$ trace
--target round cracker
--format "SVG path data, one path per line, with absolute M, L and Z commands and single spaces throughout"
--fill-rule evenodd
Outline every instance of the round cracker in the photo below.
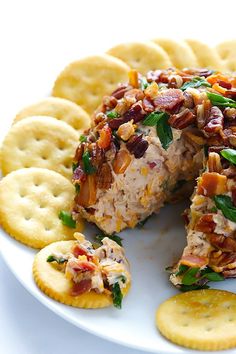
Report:
M 104 95 L 109 94 L 116 88 L 118 83 L 127 81 L 128 75 L 130 68 L 122 61 L 106 54 L 93 56 L 70 63 L 61 73 L 56 80 L 53 88 L 52 95 L 55 96 L 65 98 L 78 104 L 90 114 L 99 106 Z
M 16 116 L 14 120 L 14 123 L 27 117 L 34 116 L 49 116 L 65 122 L 71 126 L 77 131 L 82 133 L 86 129 L 90 128 L 90 116 L 79 106 L 73 102 L 62 98 L 54 97 L 47 97 L 33 104 L 22 109 Z
M 164 51 L 168 54 L 173 65 L 177 68 L 182 69 L 188 67 L 198 67 L 199 65 L 196 57 L 192 50 L 185 42 L 181 41 L 176 41 L 171 39 L 161 38 L 157 38 L 159 39 L 154 39 L 153 42 L 163 48 Z
M 0 181 L 0 223 L 7 233 L 19 241 L 29 246 L 36 248 L 41 248 L 55 241 L 73 239 L 74 232 L 83 228 L 82 222 L 77 224 L 77 229 L 73 229 L 63 225 L 57 214 L 62 210 L 69 211 L 71 210 L 74 194 L 74 187 L 66 178 L 55 172 L 50 170 L 38 168 L 29 168 L 15 171 L 9 174 Z
M 172 64 L 168 55 L 161 47 L 151 42 L 150 43 L 136 42 L 127 43 L 121 44 L 109 49 L 107 53 L 122 60 L 128 64 L 132 68 L 145 75 L 149 70 L 164 69 L 169 68 Z
M 190 39 L 185 40 L 185 41 L 190 47 L 194 53 L 197 59 L 199 66 L 199 67 L 203 67 L 210 68 L 216 70 L 224 71 L 225 67 L 222 62 L 219 55 L 215 49 L 210 47 L 204 43 L 201 42 L 196 40 Z
M 61 174 L 70 179 L 72 175 L 72 161 L 78 141 L 79 135 L 73 128 L 66 123 L 51 117 L 39 117 L 29 117 L 22 120 L 13 125 L 4 140 L 2 146 L 2 169 L 3 175 L 5 175 L 12 171 L 26 167 L 39 167 L 53 170 Z
M 230 41 L 226 41 L 217 45 L 216 49 L 220 56 L 226 68 L 230 71 L 235 71 L 236 69 L 236 40 L 232 40 Z
M 53 264 L 46 261 L 49 255 L 56 252 L 62 254 L 70 252 L 71 249 L 75 241 L 62 241 L 51 244 L 40 251 L 35 257 L 33 265 L 33 276 L 35 281 L 38 286 L 45 294 L 54 299 L 62 303 L 76 307 L 83 308 L 100 308 L 107 307 L 112 305 L 112 296 L 104 293 L 99 294 L 93 291 L 76 296 L 72 296 L 69 294 L 72 284 L 72 282 L 66 278 L 64 273 L 57 269 Z M 123 291 L 123 296 L 128 292 L 129 284 Z
M 236 346 L 236 294 L 225 291 L 212 289 L 206 290 L 196 290 L 176 295 L 163 302 L 158 309 L 156 315 L 156 324 L 163 336 L 175 343 L 192 349 L 203 350 L 219 350 L 228 349 Z

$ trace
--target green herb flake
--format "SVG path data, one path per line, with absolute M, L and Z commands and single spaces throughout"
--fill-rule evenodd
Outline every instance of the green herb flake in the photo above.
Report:
M 156 128 L 157 134 L 164 149 L 167 150 L 173 140 L 173 135 L 172 130 L 168 122 L 169 117 L 168 114 L 164 113 L 160 120 L 157 123 Z
M 89 175 L 92 174 L 96 173 L 96 168 L 92 165 L 89 152 L 87 151 L 85 152 L 84 152 L 82 156 L 83 166 L 84 172 Z
M 62 224 L 71 228 L 76 228 L 76 222 L 77 221 L 73 220 L 71 213 L 70 213 L 66 211 L 60 211 L 59 215 L 58 216 L 59 218 L 62 222 Z
M 217 212 L 218 209 L 216 207 L 212 207 L 210 210 L 210 212 L 214 213 L 218 213 Z
M 149 84 L 146 79 L 147 78 L 143 77 L 140 79 L 140 86 L 141 90 L 145 91 L 144 90 L 149 86 Z
M 223 149 L 220 153 L 222 156 L 233 164 L 236 165 L 236 150 L 232 149 Z
M 95 240 L 99 242 L 100 242 L 106 237 L 110 238 L 112 240 L 118 244 L 118 245 L 122 247 L 123 245 L 122 246 L 122 241 L 123 239 L 116 234 L 109 235 L 104 233 L 100 233 L 102 234 L 98 234 L 95 236 Z
M 158 122 L 166 113 L 162 112 L 153 112 L 149 114 L 148 114 L 143 121 L 142 124 L 146 126 L 156 126 L 156 125 Z
M 213 282 L 222 281 L 224 280 L 224 278 L 221 274 L 214 272 L 210 272 L 212 273 L 208 273 L 205 275 L 205 279 L 206 278 L 210 281 L 215 281 Z
M 127 279 L 126 278 L 124 275 L 120 275 L 117 279 L 121 280 L 123 284 L 124 283 L 125 283 Z
M 76 183 L 75 186 L 76 193 L 79 194 L 80 192 L 80 184 L 78 183 Z
M 185 292 L 193 290 L 205 289 L 209 289 L 209 286 L 205 284 L 203 285 L 194 284 L 192 285 L 183 285 L 181 284 L 179 289 L 181 290 L 179 291 Z
M 217 195 L 213 197 L 213 199 L 217 208 L 222 211 L 223 215 L 228 219 L 234 222 L 236 222 L 236 209 L 234 206 L 230 197 L 226 195 Z
M 112 287 L 112 294 L 113 304 L 116 308 L 121 309 L 122 302 L 123 296 L 118 282 L 116 282 Z
M 213 93 L 211 92 L 207 92 L 207 95 L 213 106 L 218 106 L 229 107 L 236 108 L 236 101 L 233 100 L 229 98 L 227 98 L 218 94 Z
M 79 141 L 82 142 L 87 142 L 87 137 L 86 136 L 82 134 L 81 136 L 80 134 Z
M 78 162 L 74 163 L 76 162 L 72 162 L 72 171 L 74 172 L 78 166 L 79 165 Z
M 184 83 L 180 89 L 183 91 L 184 91 L 188 88 L 199 88 L 200 86 L 211 87 L 210 83 L 209 83 L 204 79 L 200 77 L 196 77 L 194 78 L 190 81 Z
M 207 157 L 208 157 L 208 145 L 205 144 L 203 147 L 204 152 L 204 156 Z
M 186 272 L 189 268 L 187 265 L 181 264 L 180 263 L 178 270 L 175 274 L 177 276 L 181 275 Z
M 49 255 L 47 258 L 47 262 L 48 262 L 50 263 L 55 261 L 56 262 L 59 264 L 62 264 L 66 262 L 68 260 L 65 258 L 61 257 L 57 257 L 53 255 Z
M 106 114 L 108 118 L 114 119 L 115 118 L 119 117 L 119 113 L 115 111 L 108 111 Z
M 196 276 L 199 272 L 199 269 L 201 268 L 197 268 L 193 267 L 194 268 L 189 268 L 185 273 L 182 279 L 182 284 L 185 285 L 191 285 L 195 283 L 199 280 Z

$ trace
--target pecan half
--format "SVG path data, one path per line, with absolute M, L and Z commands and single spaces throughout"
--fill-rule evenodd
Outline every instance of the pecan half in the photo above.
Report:
M 169 119 L 168 122 L 173 128 L 179 129 L 181 130 L 192 124 L 195 120 L 196 116 L 187 108 L 181 112 L 177 114 L 172 115 Z
M 223 114 L 219 108 L 215 106 L 213 106 L 210 111 L 210 114 L 208 118 L 207 119 L 205 127 L 202 129 L 209 135 L 214 135 L 219 132 L 223 130 L 223 126 L 224 118 Z
M 125 92 L 126 92 L 130 89 L 132 88 L 130 87 L 126 84 L 119 86 L 116 90 L 111 93 L 111 96 L 115 97 L 116 99 L 120 99 L 124 97 Z
M 130 153 L 134 154 L 135 158 L 140 158 L 143 156 L 149 145 L 147 141 L 142 138 L 143 135 L 142 134 L 138 136 L 137 135 L 133 135 L 126 144 L 126 146 Z
M 103 163 L 99 168 L 96 177 L 97 187 L 101 189 L 109 189 L 113 181 L 113 177 L 112 175 L 110 165 L 109 167 L 108 163 Z

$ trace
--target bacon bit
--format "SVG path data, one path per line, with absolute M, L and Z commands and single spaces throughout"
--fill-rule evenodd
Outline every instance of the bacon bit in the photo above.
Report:
M 180 107 L 184 101 L 184 97 L 182 91 L 178 89 L 168 89 L 159 93 L 159 95 L 154 99 L 154 103 L 155 107 L 159 110 L 164 110 L 171 113 L 172 112 L 176 112 Z
M 199 220 L 197 222 L 195 226 L 195 229 L 198 231 L 205 233 L 213 233 L 215 229 L 216 224 L 213 220 L 213 214 L 206 214 L 202 216 L 201 216 Z
M 233 186 L 231 190 L 232 194 L 232 200 L 235 207 L 236 205 L 236 186 Z
M 202 174 L 202 175 L 199 179 L 199 180 L 197 188 L 197 194 L 203 195 L 208 197 L 212 197 L 215 195 L 220 194 L 224 194 L 227 190 L 227 177 L 215 172 L 206 172 Z
M 210 152 L 209 155 L 207 163 L 209 172 L 216 172 L 221 173 L 222 169 L 221 160 L 220 155 L 214 152 Z
M 135 158 L 141 158 L 144 154 L 148 148 L 149 145 L 147 141 L 142 138 L 143 134 L 139 135 L 134 135 L 130 138 L 126 144 L 126 146 L 130 153 L 134 154 Z
M 97 142 L 99 147 L 105 149 L 109 147 L 111 142 L 112 131 L 108 125 L 107 125 L 103 127 L 100 132 L 99 131 L 100 136 Z
M 131 161 L 131 157 L 129 153 L 126 150 L 122 149 L 120 150 L 119 150 L 114 161 L 113 166 L 114 171 L 116 174 L 120 174 L 124 173 L 127 168 L 129 165 Z
M 119 86 L 116 90 L 112 92 L 111 96 L 115 97 L 116 99 L 120 99 L 124 97 L 125 92 L 126 92 L 131 88 L 126 84 Z
M 91 279 L 85 279 L 77 283 L 73 283 L 70 293 L 71 296 L 78 296 L 82 294 L 90 291 L 92 287 L 92 283 Z
M 204 257 L 197 256 L 193 255 L 189 254 L 191 255 L 183 255 L 181 258 L 180 263 L 191 267 L 201 267 L 208 264 L 208 258 Z
M 86 255 L 87 257 L 87 251 L 80 246 L 79 244 L 75 244 L 72 248 L 72 252 L 75 257 L 77 258 L 81 255 Z
M 225 96 L 230 98 L 235 99 L 236 97 L 236 89 L 235 88 L 231 88 L 233 89 L 228 90 L 225 92 Z
M 210 111 L 210 114 L 208 118 L 206 123 L 207 123 L 203 129 L 206 132 L 211 135 L 213 134 L 214 135 L 219 132 L 223 130 L 223 126 L 224 118 L 223 114 L 219 108 L 215 106 L 213 106 Z
M 223 272 L 222 272 L 224 277 L 227 278 L 235 278 L 236 276 L 236 268 L 228 270 L 223 270 Z
M 214 74 L 206 78 L 208 79 L 206 79 L 211 85 L 215 85 L 213 84 L 221 82 L 223 81 L 225 83 L 230 83 L 230 79 L 229 78 L 225 76 L 220 73 L 216 73 L 218 74 Z
M 103 163 L 99 169 L 96 177 L 97 185 L 98 188 L 107 190 L 108 189 L 109 189 L 113 181 L 113 177 L 112 175 L 110 165 L 109 167 L 108 163 Z
M 93 272 L 96 268 L 95 264 L 91 262 L 85 260 L 81 260 L 77 259 L 79 260 L 70 260 L 68 264 L 69 264 L 70 268 L 71 268 L 76 272 L 80 272 L 80 271 L 84 272 L 88 271 L 89 272 Z
M 223 87 L 221 87 L 218 83 L 214 83 L 216 84 L 213 84 L 212 89 L 213 89 L 223 95 L 225 95 L 226 91 L 227 90 Z
M 80 193 L 75 197 L 75 202 L 84 207 L 88 207 L 96 203 L 96 180 L 95 175 L 87 175 L 85 182 L 81 183 Z
M 168 122 L 173 128 L 179 129 L 181 130 L 192 124 L 195 120 L 196 116 L 187 108 L 181 112 L 177 114 L 172 115 L 169 119 Z
M 86 179 L 86 175 L 83 170 L 81 166 L 79 165 L 75 170 L 72 177 L 72 181 L 75 183 L 80 183 L 85 181 Z
M 211 245 L 225 252 L 236 252 L 236 240 L 233 239 L 233 238 L 222 235 L 214 234 L 208 235 L 209 243 L 210 241 Z
M 222 174 L 229 178 L 233 178 L 236 177 L 236 167 L 231 165 L 226 169 L 223 169 L 222 172 Z
M 135 88 L 138 88 L 139 87 L 138 76 L 138 72 L 135 70 L 130 70 L 128 74 L 129 80 L 129 85 Z
M 229 91 L 232 87 L 232 84 L 228 82 L 222 81 L 224 80 L 219 80 L 218 84 L 222 87 L 228 89 Z
M 149 99 L 145 97 L 143 100 L 143 108 L 147 113 L 155 111 L 154 110 L 154 106 L 151 101 L 150 99 L 149 101 Z
M 157 165 L 155 162 L 154 162 L 148 162 L 148 164 L 151 170 L 152 169 Z

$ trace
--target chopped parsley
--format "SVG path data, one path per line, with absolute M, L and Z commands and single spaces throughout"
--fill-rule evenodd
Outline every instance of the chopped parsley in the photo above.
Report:
M 123 239 L 116 234 L 109 235 L 104 233 L 100 233 L 95 236 L 95 240 L 99 242 L 100 242 L 104 239 L 103 238 L 107 237 L 114 241 L 115 242 L 120 246 L 122 247 L 123 245 L 122 246 L 122 241 Z
M 116 308 L 121 309 L 123 296 L 118 282 L 117 282 L 113 285 L 112 286 L 112 294 L 113 304 Z
M 47 258 L 47 262 L 48 262 L 50 263 L 55 261 L 56 262 L 59 264 L 62 264 L 66 262 L 67 260 L 66 258 L 62 257 L 57 257 L 53 255 L 49 255 Z
M 156 128 L 157 134 L 164 149 L 167 150 L 170 144 L 172 143 L 173 139 L 172 129 L 168 123 L 169 116 L 167 113 L 163 112 L 152 112 L 146 117 L 142 123 L 143 125 L 148 126 L 156 126 Z
M 141 90 L 145 91 L 144 90 L 149 86 L 149 84 L 146 79 L 147 78 L 143 77 L 140 79 L 140 86 Z
M 59 218 L 62 222 L 62 224 L 71 228 L 76 228 L 76 222 L 77 221 L 73 220 L 71 213 L 70 213 L 66 211 L 60 211 L 59 215 L 58 216 Z
M 220 154 L 226 159 L 232 163 L 232 164 L 236 165 L 236 150 L 232 149 L 228 148 L 230 149 L 225 149 L 221 150 Z
M 74 163 L 76 162 L 72 162 L 72 171 L 74 172 L 78 166 L 79 165 L 78 162 Z
M 76 193 L 79 194 L 80 192 L 80 184 L 78 183 L 76 183 L 75 186 Z
M 92 165 L 90 155 L 88 151 L 84 152 L 82 156 L 83 166 L 84 172 L 89 175 L 92 174 L 96 173 L 96 168 Z
M 86 136 L 82 134 L 81 136 L 80 134 L 79 141 L 82 142 L 87 142 L 87 137 Z
M 236 222 L 236 209 L 234 206 L 230 197 L 226 195 L 215 195 L 213 198 L 214 201 L 217 208 L 222 211 L 223 215 L 228 219 L 234 222 Z
M 236 108 L 236 101 L 233 100 L 229 98 L 227 98 L 218 94 L 213 93 L 211 92 L 207 92 L 207 95 L 213 106 L 218 106 L 229 107 Z
M 107 117 L 113 119 L 119 117 L 119 113 L 113 110 L 114 111 L 109 111 L 106 113 Z
M 204 79 L 200 77 L 196 77 L 194 78 L 190 81 L 186 82 L 182 85 L 183 86 L 179 88 L 183 91 L 184 91 L 188 88 L 199 88 L 200 86 L 211 87 L 210 83 L 209 83 Z

